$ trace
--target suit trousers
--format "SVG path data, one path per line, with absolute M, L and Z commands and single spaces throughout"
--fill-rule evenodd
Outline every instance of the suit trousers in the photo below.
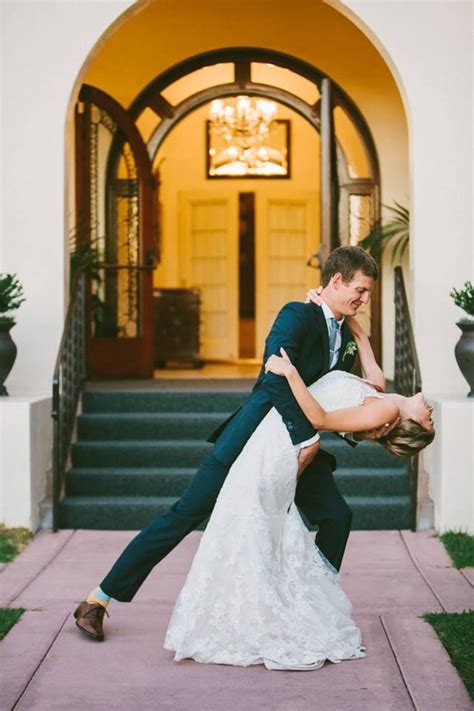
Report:
M 188 488 L 168 512 L 153 519 L 126 547 L 100 585 L 101 589 L 112 598 L 125 602 L 131 601 L 141 585 L 155 566 L 189 533 L 196 528 L 210 515 L 231 465 L 221 462 L 211 453 L 200 466 Z M 339 570 L 350 530 L 352 514 L 350 509 L 338 491 L 333 475 L 336 460 L 324 451 L 319 451 L 316 457 L 303 473 L 298 482 L 295 499 L 296 503 L 310 523 L 319 527 L 316 542 L 324 556 Z

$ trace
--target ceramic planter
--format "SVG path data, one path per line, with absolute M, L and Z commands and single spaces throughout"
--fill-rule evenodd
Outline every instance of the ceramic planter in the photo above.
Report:
M 458 342 L 455 347 L 455 356 L 459 367 L 463 375 L 470 387 L 470 391 L 467 397 L 474 397 L 474 320 L 472 321 L 461 321 L 457 322 L 457 326 L 461 329 L 462 334 Z
M 0 321 L 0 396 L 7 396 L 8 393 L 4 383 L 8 376 L 12 368 L 16 358 L 17 352 L 17 348 L 9 333 L 11 328 L 15 325 L 15 322 L 1 323 Z

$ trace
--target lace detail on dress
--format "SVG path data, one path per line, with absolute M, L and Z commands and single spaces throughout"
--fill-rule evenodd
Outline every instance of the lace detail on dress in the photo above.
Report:
M 315 546 L 313 537 L 307 530 L 293 501 L 296 487 L 297 455 L 279 413 L 273 408 L 253 433 L 228 474 L 172 615 L 165 641 L 165 648 L 175 651 L 175 660 L 190 658 L 200 662 L 246 666 L 263 663 L 268 669 L 317 669 L 327 660 L 334 662 L 364 656 L 360 632 L 351 619 L 351 604 L 339 584 L 339 575 Z M 333 396 L 324 395 L 327 410 L 343 406 L 337 400 L 341 385 L 334 370 L 311 387 L 313 394 L 333 389 Z M 357 387 L 350 385 L 353 406 L 369 394 L 357 378 Z
M 353 374 L 342 371 L 332 371 L 313 384 L 308 388 L 324 409 L 328 411 L 350 407 L 363 405 L 367 397 L 374 397 L 379 399 L 383 399 L 383 395 L 361 378 Z

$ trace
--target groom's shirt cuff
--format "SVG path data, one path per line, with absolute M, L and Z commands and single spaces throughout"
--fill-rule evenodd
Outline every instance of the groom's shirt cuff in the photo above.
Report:
M 298 451 L 303 448 L 311 445 L 319 441 L 321 436 L 317 432 L 314 436 L 309 439 L 294 445 L 297 451 Z

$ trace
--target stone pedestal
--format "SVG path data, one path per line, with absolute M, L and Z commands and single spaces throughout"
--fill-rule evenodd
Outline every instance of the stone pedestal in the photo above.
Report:
M 0 521 L 9 527 L 23 526 L 33 531 L 37 529 L 40 523 L 40 506 L 51 494 L 52 430 L 51 397 L 33 396 L 15 397 L 11 396 L 0 399 Z
M 434 407 L 433 416 L 437 433 L 434 442 L 423 454 L 423 465 L 429 479 L 429 493 L 434 505 L 434 526 L 437 531 L 460 530 L 474 534 L 474 401 L 465 397 L 442 395 L 427 395 L 427 399 Z

